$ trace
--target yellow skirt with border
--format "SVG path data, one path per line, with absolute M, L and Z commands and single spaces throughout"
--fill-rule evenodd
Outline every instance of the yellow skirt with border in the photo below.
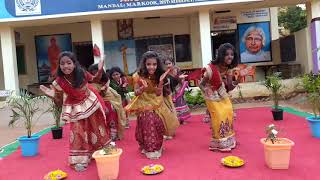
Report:
M 210 145 L 210 149 L 221 149 L 234 148 L 236 144 L 235 135 L 235 133 L 233 127 L 233 109 L 232 104 L 229 98 L 225 98 L 218 101 L 215 101 L 206 99 L 206 104 L 211 117 L 211 127 L 212 135 Z

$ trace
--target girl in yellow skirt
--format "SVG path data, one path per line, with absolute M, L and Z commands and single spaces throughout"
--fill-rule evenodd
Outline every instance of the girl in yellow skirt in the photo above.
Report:
M 233 82 L 228 79 L 231 75 L 230 70 L 237 66 L 238 62 L 238 57 L 234 48 L 231 44 L 225 43 L 220 46 L 218 50 L 218 55 L 216 60 L 211 62 L 208 66 L 203 69 L 204 76 L 200 83 L 200 87 L 204 95 L 207 107 L 210 114 L 211 128 L 212 133 L 211 140 L 209 147 L 210 150 L 231 151 L 231 149 L 236 147 L 236 142 L 235 133 L 233 127 L 233 107 L 226 89 L 230 85 L 226 83 Z
M 179 124 L 175 113 L 172 113 L 168 106 L 165 103 L 164 97 L 166 97 L 170 92 L 168 83 L 166 77 L 170 70 L 164 71 L 161 65 L 162 64 L 158 55 L 152 51 L 148 51 L 142 55 L 140 66 L 137 72 L 133 75 L 134 89 L 136 97 L 124 108 L 131 113 L 136 113 L 137 117 L 137 123 L 135 136 L 142 154 L 145 154 L 147 158 L 154 159 L 160 158 L 162 153 L 162 146 L 164 135 L 169 136 L 173 136 Z

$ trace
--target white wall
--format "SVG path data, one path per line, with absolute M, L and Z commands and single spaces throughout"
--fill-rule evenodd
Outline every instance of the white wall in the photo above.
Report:
M 202 62 L 201 64 L 202 57 L 200 49 L 201 49 L 200 40 L 200 31 L 198 14 L 195 14 L 190 17 L 190 34 L 192 57 L 192 64 L 193 68 L 198 68 L 202 67 Z
M 1 42 L 0 44 L 0 90 L 4 90 L 5 86 L 4 85 L 4 81 L 3 66 L 2 57 L 1 46 Z
M 309 28 L 305 28 L 295 33 L 294 32 L 295 37 L 296 55 L 296 62 L 300 64 L 301 64 L 302 72 L 303 73 L 308 73 L 312 71 L 313 67 L 312 57 L 311 50 L 311 44 L 309 36 Z
M 175 35 L 184 34 L 188 34 L 190 33 L 189 26 L 189 18 L 187 17 L 163 17 L 165 18 L 151 19 L 134 19 L 134 35 L 135 37 L 148 36 L 166 34 L 171 34 Z
M 134 37 L 140 37 L 147 36 L 160 35 L 171 34 L 175 35 L 184 34 L 188 34 L 190 33 L 189 26 L 189 18 L 186 16 L 183 16 L 179 17 L 165 17 L 150 19 L 139 18 L 133 20 L 133 28 Z M 115 41 L 118 39 L 117 28 L 117 22 L 118 21 L 115 20 L 111 21 L 104 21 L 103 24 L 104 35 L 105 41 Z

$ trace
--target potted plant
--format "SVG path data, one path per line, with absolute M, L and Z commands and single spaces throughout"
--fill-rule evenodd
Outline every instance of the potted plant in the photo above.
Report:
M 271 93 L 271 96 L 273 100 L 274 104 L 273 109 L 272 107 L 272 112 L 274 120 L 283 120 L 283 111 L 280 107 L 279 109 L 279 104 L 280 94 L 283 87 L 284 87 L 281 81 L 280 73 L 274 73 L 273 75 L 267 76 L 265 81 L 264 84 Z
M 117 148 L 115 142 L 110 142 L 107 146 L 100 150 L 95 151 L 92 156 L 95 159 L 98 171 L 98 173 L 100 180 L 110 180 L 117 179 L 119 171 L 119 163 L 120 155 L 122 154 L 122 150 L 121 148 Z
M 55 126 L 52 128 L 51 129 L 52 135 L 54 140 L 55 139 L 61 139 L 62 137 L 63 132 L 63 128 L 61 126 L 61 118 L 62 106 L 57 104 L 52 100 L 52 102 L 51 102 L 49 110 L 52 114 L 55 121 Z
M 289 139 L 285 138 L 278 138 L 277 136 L 278 132 L 276 129 L 275 125 L 271 124 L 271 125 L 267 126 L 266 130 L 267 138 L 263 138 L 259 141 L 264 145 L 264 149 L 265 161 L 268 167 L 272 169 L 288 169 L 289 167 L 291 149 L 294 144 L 294 142 Z
M 307 96 L 308 100 L 312 107 L 313 114 L 314 115 L 306 118 L 306 119 L 309 123 L 312 133 L 314 137 L 320 138 L 320 77 L 319 75 L 307 74 L 303 76 L 302 80 L 302 84 L 307 94 Z
M 23 156 L 34 156 L 38 154 L 38 148 L 39 140 L 40 136 L 36 135 L 32 135 L 32 130 L 35 124 L 45 112 L 41 107 L 41 102 L 43 103 L 46 98 L 45 96 L 40 96 L 36 97 L 32 96 L 26 91 L 21 91 L 19 95 L 12 95 L 8 97 L 7 102 L 12 112 L 11 120 L 8 125 L 12 127 L 19 121 L 23 121 L 25 127 L 27 131 L 27 136 L 22 136 L 17 139 L 20 143 Z M 35 116 L 38 115 L 38 117 Z

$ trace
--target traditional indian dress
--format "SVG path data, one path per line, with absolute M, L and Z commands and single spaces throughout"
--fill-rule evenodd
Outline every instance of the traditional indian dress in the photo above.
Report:
M 228 93 L 234 89 L 237 85 L 239 83 L 238 80 L 234 79 L 235 77 L 233 75 L 235 69 L 228 69 L 225 71 L 221 70 L 221 72 L 219 69 L 220 75 L 225 86 L 226 92 Z M 206 110 L 206 113 L 203 119 L 204 124 L 205 123 L 209 123 L 211 119 L 210 114 L 208 110 Z M 247 70 L 242 70 L 241 69 L 240 74 L 244 74 L 247 73 Z M 233 119 L 235 120 L 236 118 L 236 112 L 234 111 Z
M 92 84 L 100 95 L 101 95 L 104 101 L 106 108 L 106 121 L 109 123 L 111 139 L 114 141 L 121 139 L 122 139 L 123 135 L 123 129 L 124 127 L 120 121 L 121 115 L 122 114 L 118 113 L 116 107 L 118 106 L 117 102 L 113 101 L 110 101 L 110 92 L 111 94 L 110 90 L 108 90 L 110 87 L 106 90 L 101 90 L 101 89 L 103 85 L 98 83 L 92 83 Z M 122 108 L 123 112 L 124 112 L 123 108 L 121 104 L 121 99 L 120 95 L 118 95 L 120 98 L 120 105 Z
M 126 77 L 121 77 L 121 81 L 119 82 L 112 79 L 110 81 L 110 87 L 114 90 L 121 96 L 122 106 L 125 107 L 129 102 L 126 95 L 128 92 L 128 87 L 123 87 L 122 85 L 125 83 L 127 83 L 127 81 Z M 126 125 L 124 125 L 128 128 L 129 127 L 129 123 L 128 114 L 124 114 L 126 115 L 126 123 L 125 121 Z
M 209 147 L 210 150 L 230 151 L 233 147 L 234 149 L 236 145 L 235 133 L 233 127 L 233 111 L 232 104 L 221 77 L 218 69 L 215 65 L 211 64 L 205 68 L 204 76 L 210 80 L 206 84 L 204 89 L 202 89 L 207 107 L 210 114 L 211 120 L 211 128 L 212 134 L 211 141 Z
M 118 117 L 120 123 L 122 127 L 124 127 L 126 126 L 128 122 L 127 121 L 126 113 L 122 104 L 122 101 L 121 96 L 112 88 L 110 87 L 103 91 L 104 94 L 103 99 L 110 101 L 110 102 L 115 110 L 116 110 Z
M 140 78 L 144 80 L 148 83 L 148 87 L 144 89 L 142 93 L 136 96 L 125 108 L 129 113 L 136 113 L 137 117 L 137 123 L 135 135 L 137 141 L 140 147 L 141 152 L 145 154 L 148 158 L 153 159 L 161 158 L 162 151 L 163 135 L 173 136 L 175 133 L 175 131 L 179 124 L 175 114 L 171 113 L 171 111 L 165 103 L 163 95 L 156 95 L 156 89 L 157 85 L 155 79 L 151 77 L 150 79 L 142 77 L 141 78 L 136 72 L 133 76 L 133 81 L 136 88 L 141 86 L 140 81 L 139 83 Z
M 181 75 L 181 71 L 178 68 L 174 68 L 169 76 L 170 84 L 170 88 L 171 88 L 173 100 L 177 114 L 180 124 L 184 124 L 183 123 L 192 116 L 191 115 L 190 109 L 185 100 L 184 97 L 185 90 L 188 86 L 188 82 L 179 78 L 179 75 Z
M 78 167 L 86 168 L 91 159 L 92 152 L 102 148 L 110 142 L 110 128 L 106 124 L 105 108 L 104 103 L 100 95 L 96 91 L 88 82 L 94 78 L 88 73 L 86 73 L 84 83 L 78 88 L 73 88 L 72 83 L 63 77 L 57 77 L 55 81 L 52 83 L 55 89 L 55 102 L 61 104 L 62 104 L 62 110 L 61 119 L 70 122 L 70 133 L 69 142 L 70 146 L 69 155 L 69 165 L 70 165 L 77 170 Z

